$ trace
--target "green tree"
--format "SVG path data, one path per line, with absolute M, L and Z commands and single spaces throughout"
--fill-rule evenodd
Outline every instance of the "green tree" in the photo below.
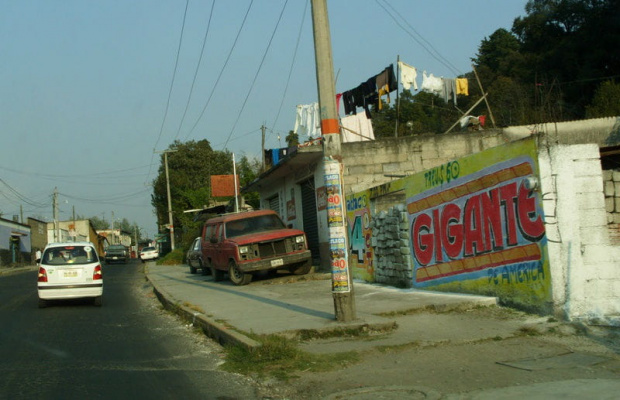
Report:
M 207 140 L 193 141 L 187 142 L 176 141 L 168 147 L 168 164 L 171 198 L 171 208 L 173 212 L 173 224 L 175 228 L 175 233 L 181 234 L 184 229 L 193 229 L 195 224 L 191 213 L 184 213 L 185 210 L 202 208 L 211 204 L 211 175 L 228 175 L 233 173 L 232 154 L 227 151 L 214 151 Z M 162 153 L 158 176 L 153 180 L 153 191 L 151 202 L 156 211 L 157 221 L 160 226 L 168 224 L 168 208 L 164 156 Z
M 299 143 L 299 138 L 298 134 L 294 133 L 294 131 L 290 130 L 285 139 L 286 142 L 288 147 L 297 146 Z
M 250 159 L 243 155 L 237 165 L 237 172 L 239 176 L 240 186 L 243 187 L 255 180 L 260 174 L 262 161 L 255 159 Z M 253 207 L 253 208 L 258 209 L 260 205 L 260 200 L 258 192 L 249 192 L 244 194 L 245 202 Z
M 105 230 L 110 228 L 109 222 L 96 216 L 92 216 L 94 217 L 89 218 L 90 222 L 93 226 L 95 230 Z
M 538 117 L 544 119 L 570 119 L 584 117 L 586 107 L 592 100 L 596 88 L 601 80 L 620 74 L 620 63 L 616 44 L 620 41 L 619 0 L 530 0 L 526 5 L 526 16 L 515 19 L 512 30 L 519 40 L 522 54 L 529 68 L 521 70 L 519 74 L 511 76 L 519 81 L 530 85 L 534 104 L 538 109 Z
M 586 116 L 589 118 L 620 116 L 620 84 L 618 84 L 613 81 L 605 81 L 599 86 L 594 95 L 592 102 L 592 104 L 586 107 Z

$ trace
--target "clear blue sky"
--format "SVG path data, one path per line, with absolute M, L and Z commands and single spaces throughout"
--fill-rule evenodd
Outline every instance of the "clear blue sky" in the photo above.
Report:
M 0 0 L 0 212 L 9 219 L 23 207 L 23 215 L 52 220 L 52 191 L 58 187 L 61 219 L 70 219 L 72 211 L 87 217 L 127 219 L 151 237 L 157 232 L 156 221 L 150 201 L 151 185 L 159 165 L 159 156 L 153 151 L 166 149 L 176 138 L 182 141 L 208 139 L 215 150 L 229 149 L 239 157 L 260 158 L 261 125 L 268 126 L 266 148 L 280 148 L 288 131 L 293 129 L 296 105 L 317 101 L 310 0 L 255 0 L 240 31 L 250 0 L 216 0 L 210 22 L 212 0 L 190 0 L 184 25 L 185 0 Z M 471 70 L 471 58 L 475 56 L 481 41 L 499 28 L 510 29 L 514 18 L 524 15 L 525 0 L 372 0 L 346 1 L 328 0 L 337 93 L 348 90 L 400 59 L 435 76 L 453 77 Z M 199 70 L 195 76 L 207 25 L 209 29 Z M 181 30 L 183 38 L 177 60 Z

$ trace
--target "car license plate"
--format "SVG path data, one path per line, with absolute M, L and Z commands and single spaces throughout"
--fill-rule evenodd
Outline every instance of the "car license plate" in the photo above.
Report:
M 113 256 L 114 261 L 115 260 L 119 258 L 117 256 Z
M 284 264 L 282 259 L 271 260 L 271 265 L 272 267 L 281 266 Z
M 64 276 L 66 278 L 74 278 L 78 276 L 78 272 L 76 271 L 64 271 L 63 277 Z

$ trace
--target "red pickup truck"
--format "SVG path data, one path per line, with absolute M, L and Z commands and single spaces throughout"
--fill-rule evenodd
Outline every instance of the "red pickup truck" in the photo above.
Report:
M 207 220 L 202 231 L 202 257 L 205 267 L 210 268 L 214 280 L 218 281 L 222 280 L 226 271 L 233 283 L 237 285 L 245 285 L 251 282 L 253 272 L 286 269 L 295 274 L 306 274 L 311 270 L 312 264 L 311 252 L 308 248 L 306 236 L 303 231 L 287 228 L 277 214 L 271 210 L 257 210 L 223 215 Z

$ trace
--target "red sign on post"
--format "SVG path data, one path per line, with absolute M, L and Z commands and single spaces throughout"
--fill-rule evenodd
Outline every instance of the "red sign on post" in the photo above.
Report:
M 230 197 L 235 195 L 234 175 L 211 175 L 211 197 Z M 241 192 L 240 191 L 239 178 L 237 174 L 237 193 Z

